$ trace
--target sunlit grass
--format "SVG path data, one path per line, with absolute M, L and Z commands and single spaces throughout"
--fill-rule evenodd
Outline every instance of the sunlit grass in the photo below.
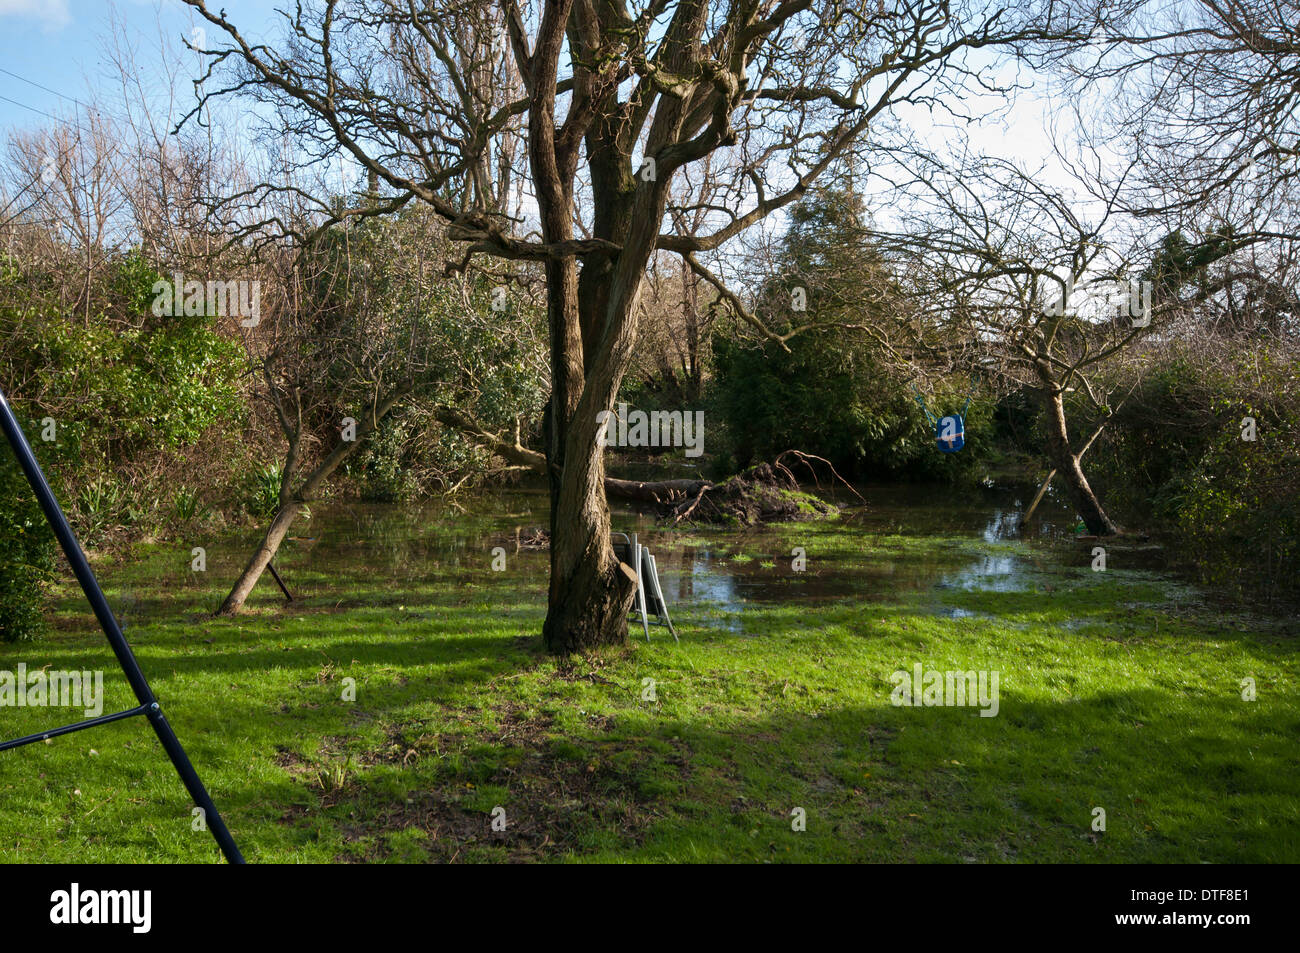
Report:
M 238 539 L 212 542 L 207 574 L 189 572 L 189 545 L 154 545 L 99 569 L 161 702 L 250 861 L 502 860 L 1215 862 L 1300 860 L 1298 653 L 1286 624 L 1220 612 L 1172 580 L 1122 568 L 1093 574 L 1085 557 L 951 534 L 874 533 L 840 524 L 788 526 L 760 535 L 699 530 L 656 542 L 662 565 L 674 546 L 711 547 L 742 576 L 733 602 L 672 601 L 681 645 L 659 628 L 647 644 L 636 626 L 627 647 L 564 663 L 546 657 L 538 641 L 544 610 L 545 553 L 510 553 L 506 573 L 491 572 L 490 542 L 449 544 L 483 537 L 484 526 L 465 519 L 427 527 L 427 539 L 325 552 L 290 548 L 279 563 L 299 600 L 286 606 L 268 577 L 241 620 L 209 617 L 244 554 Z M 208 833 L 192 831 L 191 804 L 144 721 L 132 720 L 0 754 L 0 857 L 12 861 L 208 861 L 219 857 Z M 106 712 L 134 703 L 78 593 L 63 587 L 52 634 L 41 645 L 0 647 L 0 667 L 103 668 L 109 685 Z M 1001 678 L 999 715 L 983 719 L 976 708 L 893 707 L 890 674 L 918 663 L 936 670 L 996 670 Z M 0 733 L 9 738 L 81 716 L 61 710 L 0 708 Z M 967 572 L 991 557 L 1010 561 L 1012 572 L 978 575 Z M 807 549 L 808 573 L 791 571 L 791 547 Z M 1243 702 L 1241 681 L 1254 678 L 1259 699 Z M 1092 831 L 1095 807 L 1106 810 L 1106 831 Z M 505 831 L 491 829 L 493 808 L 504 808 Z M 806 831 L 791 830 L 794 809 L 804 809 Z

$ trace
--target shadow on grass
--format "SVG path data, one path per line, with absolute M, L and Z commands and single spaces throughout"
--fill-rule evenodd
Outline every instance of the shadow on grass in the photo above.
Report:
M 1274 705 L 1265 710 L 1225 698 L 1188 705 L 1161 692 L 1142 691 L 1043 704 L 1004 692 L 998 717 L 981 719 L 972 709 L 873 707 L 731 719 L 715 725 L 701 714 L 678 719 L 625 707 L 575 730 L 538 711 L 507 709 L 503 720 L 431 736 L 419 726 L 390 725 L 387 747 L 361 755 L 370 767 L 286 815 L 286 824 L 347 826 L 341 859 L 489 860 L 564 859 L 1117 862 L 1294 861 L 1300 858 L 1300 812 L 1295 799 L 1297 713 Z M 807 830 L 790 829 L 794 809 L 805 811 Z M 492 830 L 492 810 L 505 810 L 506 830 Z M 1106 831 L 1092 830 L 1096 807 L 1106 810 Z M 607 709 L 625 706 L 625 692 L 605 700 Z

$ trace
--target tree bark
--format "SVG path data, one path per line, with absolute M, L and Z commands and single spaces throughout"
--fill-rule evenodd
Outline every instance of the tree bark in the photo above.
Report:
M 1023 524 L 1028 522 L 1032 517 L 1056 474 L 1056 469 L 1052 469 L 1044 480 L 1028 508 L 1019 521 Z M 1104 429 L 1109 418 L 1105 418 L 1097 427 L 1075 457 L 1081 464 L 1082 458 Z
M 217 612 L 218 615 L 233 615 L 239 612 L 261 576 L 273 559 L 293 522 L 300 513 L 304 504 L 297 502 L 291 502 L 279 508 L 272 520 L 261 542 Z
M 1063 479 L 1068 497 L 1091 534 L 1099 536 L 1115 535 L 1120 531 L 1106 513 L 1083 472 L 1080 459 L 1082 454 L 1073 452 L 1070 447 L 1063 394 L 1056 386 L 1048 387 L 1043 397 L 1047 427 L 1049 457 L 1053 466 Z
M 663 214 L 662 188 L 640 189 L 625 170 L 631 146 L 618 140 L 622 126 L 609 115 L 618 84 L 585 68 L 574 72 L 574 95 L 563 124 L 557 130 L 555 90 L 559 61 L 573 0 L 553 0 L 543 6 L 532 63 L 529 149 L 543 242 L 561 244 L 573 240 L 574 185 L 584 132 L 593 179 L 593 236 L 622 246 L 612 265 L 596 258 L 585 262 L 581 277 L 576 256 L 549 259 L 546 266 L 548 324 L 550 329 L 552 392 L 545 421 L 546 469 L 551 505 L 550 584 L 543 638 L 551 653 L 566 654 L 626 641 L 627 614 L 635 593 L 635 572 L 619 562 L 611 546 L 609 509 L 605 495 L 603 450 L 597 439 L 597 413 L 611 406 L 630 356 L 631 308 Z M 645 203 L 653 192 L 649 232 L 628 241 L 632 206 Z M 591 52 L 593 22 L 577 22 L 570 36 L 578 59 Z
M 687 123 L 684 101 L 670 96 L 660 102 L 644 142 L 642 170 L 631 168 L 634 125 L 619 105 L 616 71 L 575 70 L 573 99 L 558 131 L 555 122 L 557 64 L 573 0 L 552 0 L 543 6 L 530 73 L 529 152 L 543 242 L 561 248 L 573 242 L 574 186 L 580 147 L 584 143 L 591 177 L 592 237 L 619 250 L 611 256 L 587 256 L 580 267 L 575 255 L 555 256 L 546 262 L 547 309 L 551 351 L 552 391 L 545 418 L 545 462 L 551 507 L 550 585 L 543 637 L 550 652 L 565 654 L 626 641 L 628 611 L 635 593 L 635 570 L 620 563 L 613 551 L 598 414 L 612 407 L 631 357 L 636 334 L 636 308 L 645 269 L 658 240 L 673 169 L 708 151 L 731 133 L 724 120 L 692 139 L 679 142 Z M 664 42 L 663 68 L 685 74 L 696 67 L 703 54 L 698 45 L 707 5 L 694 1 L 678 10 Z M 587 9 L 569 34 L 578 61 L 596 55 L 601 31 L 632 26 L 612 8 L 601 13 Z M 713 110 L 725 119 L 740 93 L 734 81 Z M 630 492 L 645 492 L 645 486 L 629 485 Z

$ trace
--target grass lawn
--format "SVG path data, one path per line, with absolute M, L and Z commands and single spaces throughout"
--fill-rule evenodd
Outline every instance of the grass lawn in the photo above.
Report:
M 1173 862 L 1300 861 L 1300 666 L 1294 623 L 1236 615 L 1162 574 L 1127 571 L 1116 553 L 1107 572 L 1091 572 L 1085 547 L 876 532 L 833 521 L 748 536 L 701 532 L 657 542 L 656 552 L 706 544 L 716 564 L 754 583 L 725 600 L 672 602 L 681 645 L 659 628 L 619 649 L 562 663 L 542 652 L 545 553 L 510 554 L 506 572 L 492 572 L 489 547 L 375 543 L 327 564 L 295 549 L 280 564 L 301 601 L 283 606 L 269 577 L 261 582 L 249 615 L 233 621 L 208 616 L 247 550 L 213 543 L 207 574 L 189 572 L 189 545 L 140 546 L 127 561 L 98 560 L 97 571 L 171 720 L 250 862 L 423 861 L 736 861 Z M 32 862 L 205 862 L 220 859 L 209 833 L 193 831 L 187 796 L 143 719 L 134 719 L 0 754 L 0 860 Z M 104 669 L 110 712 L 134 703 L 80 594 L 65 583 L 45 642 L 0 648 L 0 668 Z M 890 674 L 921 663 L 926 669 L 998 671 L 999 714 L 981 718 L 976 707 L 894 707 Z M 0 708 L 0 735 L 9 738 L 82 717 L 64 709 Z M 791 547 L 807 549 L 807 572 L 790 571 Z M 979 576 L 968 568 L 1013 563 L 1014 573 Z M 902 585 L 918 566 L 936 575 L 924 585 Z M 1244 678 L 1254 678 L 1258 700 L 1242 700 Z M 791 830 L 794 809 L 803 808 L 806 830 Z M 1092 830 L 1096 807 L 1105 809 L 1105 832 Z M 504 808 L 505 831 L 492 830 L 495 807 Z

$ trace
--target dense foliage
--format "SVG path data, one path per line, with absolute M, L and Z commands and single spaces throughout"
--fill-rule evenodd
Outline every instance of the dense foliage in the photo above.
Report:
M 934 429 L 916 400 L 915 382 L 885 359 L 877 342 L 862 327 L 887 325 L 886 313 L 899 299 L 891 273 L 868 240 L 861 203 L 848 184 L 816 190 L 792 209 L 791 225 L 781 245 L 772 277 L 760 292 L 757 309 L 772 327 L 781 327 L 780 314 L 789 314 L 789 323 L 813 321 L 839 325 L 798 334 L 785 343 L 746 340 L 729 327 L 719 326 L 712 343 L 714 363 L 709 399 L 725 426 L 729 453 L 737 467 L 767 460 L 790 448 L 826 457 L 848 478 L 871 479 L 908 475 L 924 479 L 947 478 L 970 472 L 989 446 L 991 407 L 975 388 L 967 419 L 967 449 L 957 454 L 940 454 L 936 447 Z M 972 390 L 969 378 L 927 382 L 927 405 L 935 418 L 960 411 Z
M 1134 513 L 1171 534 L 1179 543 L 1174 549 L 1195 566 L 1204 580 L 1231 587 L 1248 600 L 1295 596 L 1300 562 L 1300 377 L 1295 355 L 1264 345 L 1244 348 L 1239 341 L 1220 340 L 1198 347 L 1187 345 L 1167 348 L 1113 420 L 1095 450 L 1095 461 L 1108 489 Z
M 65 313 L 57 269 L 25 269 L 9 258 L 0 262 L 0 377 L 51 484 L 84 543 L 95 546 L 114 527 L 129 526 L 133 536 L 190 521 L 204 511 L 203 490 L 196 484 L 194 463 L 206 455 L 202 440 L 219 422 L 239 424 L 242 402 L 238 386 L 243 352 L 238 342 L 220 334 L 210 316 L 154 316 L 152 287 L 162 277 L 135 254 L 110 262 L 76 314 Z M 0 468 L 0 632 L 6 640 L 31 637 L 38 629 L 43 589 L 53 566 L 53 540 L 23 477 L 6 446 Z
M 825 457 L 847 478 L 865 480 L 903 476 L 940 479 L 967 473 L 989 449 L 991 406 L 976 387 L 966 420 L 967 449 L 953 455 L 938 452 L 934 430 L 916 401 L 911 386 L 898 375 L 883 367 L 866 344 L 840 333 L 814 332 L 791 339 L 788 353 L 772 343 L 748 346 L 720 336 L 714 340 L 715 374 L 711 397 L 724 426 L 737 467 L 771 459 L 786 449 L 795 449 Z M 967 380 L 935 385 L 925 402 L 936 417 L 961 411 L 968 393 Z
M 452 254 L 428 216 L 413 212 L 387 219 L 370 219 L 357 226 L 329 230 L 303 257 L 298 267 L 309 274 L 291 344 L 302 387 L 316 391 L 319 414 L 332 422 L 366 404 L 372 392 L 406 379 L 410 391 L 346 468 L 363 499 L 396 502 L 480 478 L 490 469 L 491 454 L 435 419 L 436 408 L 452 406 L 490 431 L 508 433 L 519 423 L 525 437 L 534 436 L 546 396 L 544 315 L 526 292 L 476 273 L 445 277 L 438 257 Z
M 14 457 L 5 446 L 0 454 L 0 643 L 28 640 L 38 634 L 42 627 L 46 590 L 54 569 L 55 549 L 54 538 Z

